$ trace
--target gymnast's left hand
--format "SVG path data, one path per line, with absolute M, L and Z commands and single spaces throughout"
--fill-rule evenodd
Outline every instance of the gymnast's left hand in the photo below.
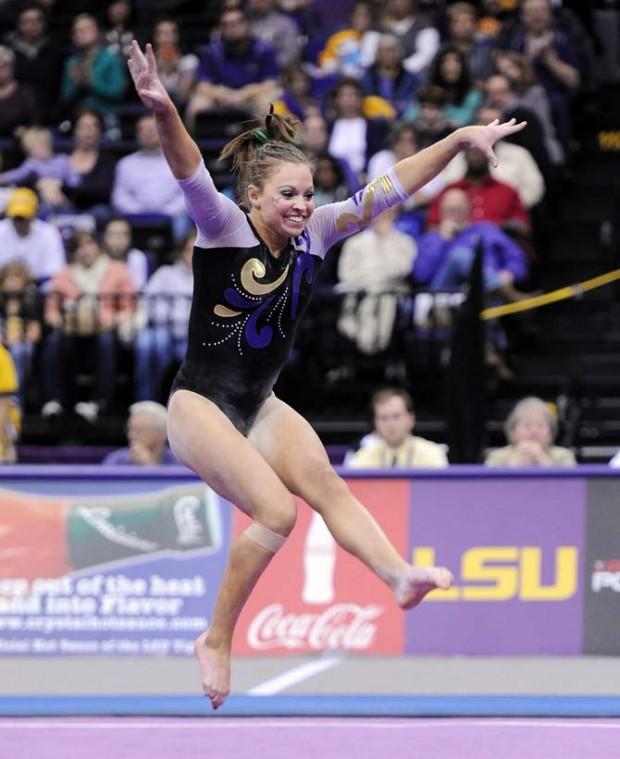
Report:
M 172 101 L 159 76 L 155 56 L 151 44 L 147 43 L 144 54 L 137 42 L 133 40 L 131 44 L 128 65 L 137 93 L 145 106 L 157 114 L 174 107 Z
M 493 167 L 498 166 L 498 160 L 493 150 L 493 146 L 497 141 L 522 130 L 528 123 L 524 121 L 517 124 L 514 118 L 507 122 L 501 124 L 497 118 L 486 126 L 469 126 L 461 128 L 457 132 L 459 139 L 461 148 L 477 148 L 483 152 Z

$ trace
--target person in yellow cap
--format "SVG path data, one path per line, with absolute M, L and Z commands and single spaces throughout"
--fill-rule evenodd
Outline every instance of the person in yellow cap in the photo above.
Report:
M 0 221 L 0 266 L 14 260 L 19 260 L 26 264 L 32 273 L 34 280 L 39 284 L 48 280 L 66 264 L 64 248 L 60 233 L 53 225 L 36 217 L 38 209 L 38 199 L 36 193 L 30 189 L 21 187 L 15 190 L 9 197 L 4 210 L 6 218 Z

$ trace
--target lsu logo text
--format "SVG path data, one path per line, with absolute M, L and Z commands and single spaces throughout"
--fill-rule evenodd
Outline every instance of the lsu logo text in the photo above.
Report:
M 538 547 L 494 546 L 481 546 L 467 549 L 461 558 L 460 575 L 461 586 L 454 586 L 448 590 L 435 591 L 427 596 L 427 601 L 505 601 L 517 598 L 523 601 L 563 601 L 572 597 L 577 590 L 578 574 L 578 549 L 572 546 L 558 546 L 555 551 L 555 572 L 552 584 L 541 584 L 542 549 Z M 436 565 L 435 549 L 430 547 L 419 547 L 413 550 L 412 562 L 419 565 Z

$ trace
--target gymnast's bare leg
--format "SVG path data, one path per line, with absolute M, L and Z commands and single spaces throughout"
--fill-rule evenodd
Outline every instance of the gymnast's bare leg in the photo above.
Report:
M 269 463 L 280 479 L 291 492 L 301 497 L 322 516 L 328 528 L 339 545 L 359 559 L 393 589 L 397 603 L 404 609 L 414 608 L 432 589 L 450 587 L 454 578 L 447 568 L 412 566 L 397 552 L 375 520 L 351 492 L 344 480 L 337 475 L 330 463 L 322 443 L 308 422 L 284 402 L 272 395 L 263 405 L 249 435 L 249 440 Z
M 169 406 L 168 435 L 174 453 L 181 462 L 193 470 L 214 490 L 238 506 L 255 520 L 250 528 L 234 540 L 218 595 L 212 620 L 208 630 L 196 639 L 195 650 L 200 666 L 203 689 L 215 709 L 222 704 L 230 690 L 230 663 L 232 639 L 236 622 L 246 600 L 277 549 L 293 528 L 296 518 L 296 505 L 291 495 L 264 459 L 211 401 L 195 393 L 178 389 L 172 396 Z

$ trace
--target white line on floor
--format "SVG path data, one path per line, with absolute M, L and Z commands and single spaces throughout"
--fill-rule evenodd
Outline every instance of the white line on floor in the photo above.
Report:
M 198 729 L 202 730 L 217 729 L 289 729 L 293 728 L 314 729 L 336 728 L 341 729 L 400 730 L 411 730 L 433 728 L 443 730 L 447 727 L 522 727 L 531 730 L 538 728 L 604 730 L 620 730 L 620 723 L 598 722 L 586 723 L 569 721 L 543 721 L 538 718 L 527 720 L 504 720 L 500 719 L 478 720 L 435 718 L 428 721 L 404 718 L 394 722 L 381 722 L 371 718 L 366 719 L 354 718 L 343 720 L 333 720 L 322 718 L 306 718 L 301 720 L 288 718 L 261 720 L 254 718 L 243 719 L 219 718 L 208 718 L 193 722 L 188 719 L 160 722 L 155 720 L 138 722 L 125 722 L 126 717 L 110 722 L 50 721 L 36 721 L 25 717 L 23 721 L 0 721 L 0 730 L 43 730 L 66 729 L 89 730 L 175 730 Z
M 258 696 L 269 696 L 277 694 L 298 683 L 308 679 L 341 663 L 344 657 L 341 655 L 333 655 L 319 658 L 303 664 L 281 674 L 269 679 L 247 691 L 247 695 Z

